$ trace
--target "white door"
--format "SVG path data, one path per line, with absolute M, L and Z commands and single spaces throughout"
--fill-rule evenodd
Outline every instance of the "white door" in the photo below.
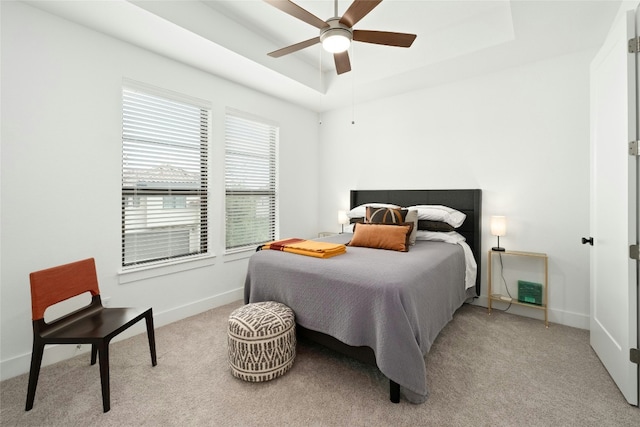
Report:
M 638 346 L 638 319 L 637 262 L 629 257 L 629 245 L 638 243 L 637 232 L 638 226 L 636 201 L 638 197 L 637 170 L 637 157 L 629 155 L 629 141 L 640 139 L 637 134 L 636 81 L 636 55 L 628 53 L 628 40 L 635 37 L 635 12 L 631 11 L 616 21 L 604 45 L 591 63 L 591 234 L 593 241 L 591 252 L 591 275 L 590 292 L 591 302 L 590 335 L 591 345 L 629 403 L 638 406 L 638 365 L 630 361 L 630 349 Z

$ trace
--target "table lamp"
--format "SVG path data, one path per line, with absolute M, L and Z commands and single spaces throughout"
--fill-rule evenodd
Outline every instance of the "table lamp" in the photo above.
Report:
M 492 248 L 493 251 L 505 251 L 505 248 L 501 247 L 499 240 L 500 236 L 504 236 L 506 233 L 506 216 L 491 216 L 490 229 L 492 235 L 497 236 L 497 246 Z
M 339 210 L 338 213 L 338 223 L 341 224 L 341 233 L 344 233 L 344 226 L 345 224 L 349 224 L 349 218 L 347 215 L 346 211 L 342 210 Z

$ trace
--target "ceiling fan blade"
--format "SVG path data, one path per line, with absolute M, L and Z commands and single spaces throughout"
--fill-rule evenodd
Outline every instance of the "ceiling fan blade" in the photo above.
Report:
M 339 75 L 351 71 L 351 66 L 348 51 L 343 52 L 334 54 L 334 59 L 336 67 L 337 73 Z
M 392 46 L 403 47 L 410 47 L 417 36 L 413 34 L 391 32 L 360 30 L 353 30 L 353 40 L 361 42 Z
M 309 12 L 291 1 L 287 0 L 263 0 L 266 2 L 280 10 L 311 25 L 321 29 L 329 26 L 327 23 Z
M 359 21 L 378 5 L 383 0 L 354 0 L 342 17 L 339 22 L 351 28 Z
M 269 56 L 276 58 L 286 55 L 316 44 L 320 42 L 320 37 L 316 37 L 311 39 L 291 45 L 287 47 L 268 53 L 268 57 Z

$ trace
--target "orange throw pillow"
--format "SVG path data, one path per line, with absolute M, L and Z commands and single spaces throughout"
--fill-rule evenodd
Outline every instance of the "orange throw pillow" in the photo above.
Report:
M 356 223 L 354 226 L 354 233 L 352 239 L 348 244 L 349 246 L 366 247 L 378 249 L 385 249 L 406 252 L 409 250 L 409 238 L 413 227 L 413 223 L 404 223 L 396 225 L 388 224 Z

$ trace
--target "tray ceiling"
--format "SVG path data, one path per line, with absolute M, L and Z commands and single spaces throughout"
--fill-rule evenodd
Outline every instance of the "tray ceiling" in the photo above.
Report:
M 622 2 L 615 0 L 593 1 L 454 0 L 438 1 L 385 0 L 357 24 L 355 28 L 418 34 L 410 49 L 353 42 L 351 48 L 352 72 L 336 76 L 332 57 L 316 45 L 280 58 L 267 57 L 268 52 L 317 36 L 317 29 L 282 12 L 261 0 L 228 1 L 218 0 L 191 0 L 137 1 L 113 0 L 109 1 L 25 1 L 34 6 L 107 34 L 228 79 L 317 111 L 327 110 L 419 89 L 577 51 L 599 48 Z M 296 3 L 323 20 L 333 16 L 334 2 L 330 0 L 314 1 L 301 0 Z M 339 16 L 347 9 L 351 0 L 338 2 Z

